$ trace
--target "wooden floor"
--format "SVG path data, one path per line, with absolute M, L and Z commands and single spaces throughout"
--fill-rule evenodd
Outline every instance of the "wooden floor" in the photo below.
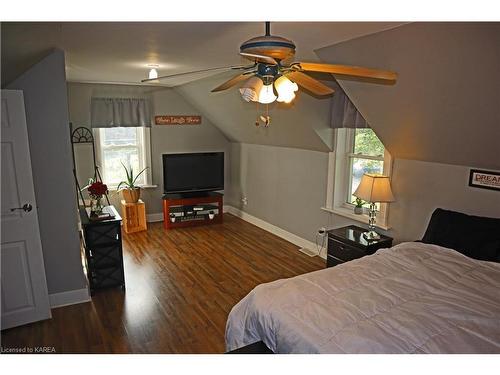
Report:
M 52 309 L 53 319 L 7 330 L 2 332 L 2 347 L 46 346 L 53 347 L 57 353 L 221 353 L 225 351 L 224 336 L 226 319 L 232 307 L 253 288 L 261 283 L 289 277 L 324 268 L 324 260 L 302 254 L 296 246 L 244 221 L 226 213 L 223 224 L 165 231 L 160 223 L 149 224 L 148 231 L 123 235 L 124 260 L 126 284 L 126 292 L 116 289 L 97 292 L 92 298 L 92 302 Z

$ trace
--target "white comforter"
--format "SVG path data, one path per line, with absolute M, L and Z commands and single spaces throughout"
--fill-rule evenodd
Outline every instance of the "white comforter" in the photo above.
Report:
M 447 248 L 419 243 L 402 243 L 390 249 L 383 249 L 372 255 L 331 268 L 257 286 L 233 308 L 229 315 L 226 328 L 226 347 L 230 350 L 261 340 L 276 353 L 500 353 L 500 264 L 475 260 Z

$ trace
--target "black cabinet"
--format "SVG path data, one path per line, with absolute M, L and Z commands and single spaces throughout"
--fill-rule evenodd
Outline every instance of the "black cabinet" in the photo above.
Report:
M 88 218 L 87 214 L 83 208 L 80 209 L 80 216 L 82 227 L 82 237 L 85 256 L 88 280 L 91 294 L 96 290 L 116 286 L 125 287 L 122 246 L 121 229 L 121 218 L 116 210 L 113 206 L 108 206 L 104 209 L 112 214 L 115 218 L 101 221 L 93 221 Z
M 375 253 L 379 248 L 388 248 L 392 246 L 392 238 L 387 236 L 381 235 L 380 240 L 367 241 L 362 234 L 367 230 L 353 225 L 349 226 L 338 228 L 327 231 L 328 238 L 327 257 L 326 266 L 330 267 L 368 255 Z

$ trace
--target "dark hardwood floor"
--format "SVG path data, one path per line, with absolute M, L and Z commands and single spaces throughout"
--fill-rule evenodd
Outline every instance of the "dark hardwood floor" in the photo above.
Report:
M 164 231 L 161 223 L 149 223 L 147 232 L 123 234 L 124 261 L 126 284 L 126 291 L 112 289 L 96 292 L 91 302 L 53 309 L 53 319 L 3 331 L 1 335 L 2 347 L 46 346 L 54 347 L 57 353 L 221 353 L 225 351 L 224 336 L 226 319 L 232 307 L 253 288 L 259 284 L 324 268 L 324 261 L 318 257 L 311 258 L 299 252 L 296 246 L 244 221 L 226 213 L 224 224 Z

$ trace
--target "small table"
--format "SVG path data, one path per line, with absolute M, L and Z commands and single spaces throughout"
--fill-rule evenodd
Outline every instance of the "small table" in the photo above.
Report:
M 392 247 L 392 238 L 384 235 L 380 235 L 381 239 L 367 241 L 362 234 L 368 230 L 354 225 L 344 227 L 338 228 L 327 231 L 328 238 L 327 257 L 326 266 L 330 267 L 363 257 L 363 256 L 372 254 L 381 248 L 388 248 Z
M 126 200 L 121 200 L 122 215 L 123 221 L 123 228 L 126 234 L 131 233 L 147 230 L 146 214 L 145 205 L 143 201 L 139 199 L 137 203 L 128 203 L 124 201 Z

